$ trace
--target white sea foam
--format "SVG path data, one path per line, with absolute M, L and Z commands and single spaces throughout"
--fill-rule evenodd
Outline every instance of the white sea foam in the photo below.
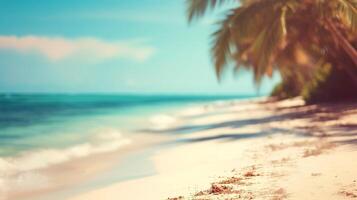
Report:
M 163 114 L 158 114 L 160 115 L 155 115 L 150 118 L 149 120 L 152 125 L 152 129 L 155 130 L 160 130 L 168 128 L 172 126 L 178 122 L 176 117 L 175 117 L 171 115 Z
M 5 194 L 8 189 L 16 188 L 19 189 L 35 187 L 37 188 L 43 186 L 48 185 L 46 177 L 36 172 L 39 170 L 50 166 L 90 155 L 114 151 L 125 145 L 130 144 L 130 140 L 122 137 L 122 136 L 118 131 L 112 130 L 107 130 L 94 136 L 88 142 L 62 149 L 44 149 L 29 151 L 13 157 L 0 157 L 0 196 Z
M 180 115 L 178 116 L 187 117 L 191 117 L 195 116 L 200 115 L 206 112 L 207 108 L 204 106 L 198 106 L 196 107 L 191 107 L 184 109 L 178 113 Z

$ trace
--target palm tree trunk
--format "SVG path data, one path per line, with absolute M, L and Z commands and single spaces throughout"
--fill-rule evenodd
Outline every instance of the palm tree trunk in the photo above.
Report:
M 326 19 L 328 28 L 330 29 L 330 33 L 336 38 L 342 48 L 351 59 L 356 67 L 357 67 L 357 51 L 350 43 L 342 34 L 336 27 L 332 21 L 328 19 L 327 20 Z M 357 74 L 353 72 L 353 68 L 352 70 L 349 66 L 342 65 L 344 66 L 342 66 L 349 75 L 352 80 L 356 86 L 357 88 Z
M 356 67 L 357 67 L 357 51 L 349 42 L 341 33 L 336 27 L 331 20 L 327 20 L 327 24 L 330 29 L 332 35 L 336 37 L 340 43 L 341 46 L 344 50 L 349 56 L 352 60 Z

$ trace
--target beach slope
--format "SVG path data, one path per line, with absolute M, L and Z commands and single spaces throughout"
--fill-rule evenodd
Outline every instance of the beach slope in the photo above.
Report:
M 212 104 L 202 107 L 201 111 L 182 116 L 183 123 L 173 127 L 155 132 L 175 134 L 174 139 L 175 144 L 166 149 L 157 152 L 150 158 L 155 165 L 156 175 L 113 184 L 103 188 L 99 188 L 71 197 L 72 200 L 110 199 L 247 199 L 346 199 L 357 198 L 357 103 L 314 105 L 306 106 L 300 98 L 290 100 L 280 101 L 253 100 L 241 102 L 229 101 L 222 103 Z

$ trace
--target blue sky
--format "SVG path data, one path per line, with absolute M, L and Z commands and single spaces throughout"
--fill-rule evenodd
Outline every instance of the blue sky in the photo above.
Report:
M 221 83 L 217 82 L 212 65 L 209 52 L 210 34 L 216 29 L 212 24 L 218 16 L 208 17 L 191 25 L 187 24 L 185 16 L 185 6 L 183 0 L 70 0 L 49 0 L 45 1 L 31 0 L 0 0 L 0 92 L 66 92 L 77 93 L 81 92 L 128 93 L 205 94 L 257 94 L 250 72 L 243 72 L 234 78 L 229 72 Z M 272 80 L 266 80 L 260 89 L 261 94 L 267 93 L 278 80 L 277 76 Z

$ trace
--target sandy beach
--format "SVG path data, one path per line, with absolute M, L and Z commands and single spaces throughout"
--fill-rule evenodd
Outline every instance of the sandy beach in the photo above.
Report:
M 166 0 L 115 0 L 76 0 L 48 1 L 0 0 L 0 200 L 241 200 L 357 200 L 357 0 Z
M 300 98 L 275 102 L 271 101 L 257 100 L 239 102 L 229 101 L 207 105 L 197 109 L 188 115 L 182 115 L 181 122 L 170 128 L 159 130 L 145 130 L 155 134 L 171 133 L 175 136 L 165 143 L 175 143 L 169 147 L 154 152 L 150 158 L 157 172 L 153 175 L 120 182 L 74 195 L 68 199 L 74 200 L 107 199 L 237 199 L 350 199 L 357 198 L 357 158 L 357 104 L 349 103 L 314 105 L 306 106 Z

